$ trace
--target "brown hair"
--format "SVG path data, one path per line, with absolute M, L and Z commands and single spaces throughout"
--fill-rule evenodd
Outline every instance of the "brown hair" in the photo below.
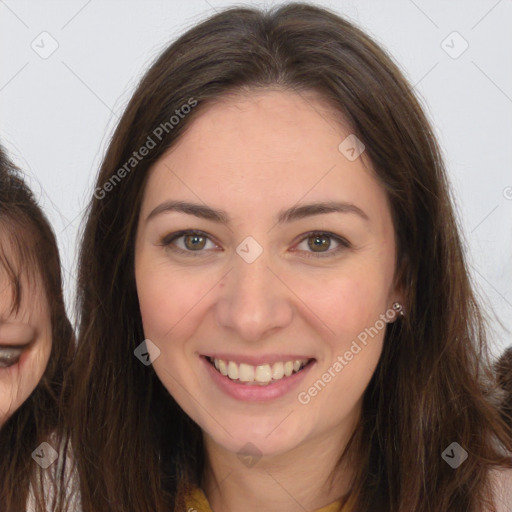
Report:
M 70 363 L 73 346 L 73 331 L 65 311 L 62 292 L 60 260 L 55 236 L 50 225 L 20 173 L 8 159 L 4 151 L 0 146 L 0 268 L 6 275 L 11 284 L 12 312 L 17 312 L 22 305 L 25 282 L 29 286 L 42 286 L 49 305 L 52 331 L 52 347 L 49 361 L 41 381 L 25 402 L 6 421 L 0 430 L 0 499 L 1 509 L 11 512 L 25 511 L 30 485 L 34 490 L 37 510 L 46 511 L 50 505 L 47 498 L 36 490 L 48 485 L 47 473 L 34 462 L 30 454 L 44 441 L 50 442 L 50 435 L 58 429 L 60 397 L 65 370 Z M 10 251 L 5 251 L 6 243 Z
M 496 363 L 495 366 L 498 382 L 503 392 L 500 405 L 501 411 L 505 421 L 512 417 L 512 345 L 505 350 Z
M 487 471 L 495 466 L 512 467 L 506 452 L 512 451 L 512 433 L 489 398 L 495 385 L 487 352 L 485 320 L 472 291 L 440 152 L 428 122 L 410 87 L 390 57 L 361 30 L 327 9 L 296 3 L 265 11 L 249 8 L 228 8 L 189 30 L 163 52 L 142 78 L 113 135 L 98 176 L 95 195 L 90 204 L 79 257 L 79 344 L 73 381 L 75 400 L 70 409 L 73 443 L 78 455 L 84 511 L 109 510 L 159 511 L 184 509 L 182 494 L 189 484 L 199 485 L 203 459 L 200 428 L 188 418 L 163 387 L 152 368 L 141 365 L 132 353 L 144 338 L 134 278 L 134 239 L 145 184 L 152 165 L 174 144 L 205 105 L 233 92 L 272 88 L 297 92 L 315 91 L 327 100 L 363 143 L 377 176 L 388 195 L 397 239 L 396 275 L 405 292 L 405 318 L 388 326 L 380 362 L 364 395 L 363 416 L 348 448 L 357 470 L 352 490 L 356 511 L 477 511 L 487 494 Z M 456 471 L 443 461 L 440 454 L 455 440 L 470 454 Z M 158 144 L 143 158 L 126 166 L 133 156 L 161 126 Z M 168 119 L 192 101 L 199 105 L 171 127 Z

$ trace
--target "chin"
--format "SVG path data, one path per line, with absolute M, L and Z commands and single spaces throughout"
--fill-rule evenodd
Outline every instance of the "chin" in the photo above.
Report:
M 288 424 L 286 419 L 283 423 L 283 419 L 286 415 L 274 421 L 263 421 L 259 422 L 253 418 L 249 418 L 245 421 L 239 422 L 229 422 L 227 432 L 222 429 L 208 432 L 208 436 L 213 439 L 215 443 L 221 446 L 226 450 L 241 455 L 246 452 L 252 455 L 273 457 L 271 456 L 277 456 L 292 450 L 304 442 L 307 436 L 304 431 L 297 431 L 296 426 Z

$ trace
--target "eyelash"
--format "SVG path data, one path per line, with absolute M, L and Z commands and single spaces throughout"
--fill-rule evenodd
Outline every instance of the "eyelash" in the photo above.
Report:
M 333 250 L 329 250 L 323 253 L 317 253 L 305 251 L 307 255 L 306 258 L 316 258 L 333 257 L 343 250 L 352 247 L 349 242 L 335 234 L 330 232 L 320 231 L 313 231 L 305 234 L 305 236 L 298 242 L 299 244 L 306 240 L 315 236 L 326 237 L 333 239 L 340 244 L 339 246 Z M 183 230 L 166 236 L 161 241 L 159 245 L 163 246 L 174 252 L 194 257 L 202 256 L 203 250 L 193 251 L 185 250 L 171 245 L 173 242 L 178 239 L 185 236 L 201 236 L 213 242 L 207 234 L 201 231 L 195 230 Z

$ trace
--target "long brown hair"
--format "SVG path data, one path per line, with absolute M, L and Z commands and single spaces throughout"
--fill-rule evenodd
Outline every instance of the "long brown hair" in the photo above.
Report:
M 478 511 L 487 493 L 487 474 L 494 466 L 512 467 L 506 452 L 512 451 L 512 434 L 490 399 L 495 384 L 487 351 L 486 322 L 473 293 L 440 152 L 428 122 L 412 90 L 390 57 L 361 30 L 327 9 L 296 3 L 265 11 L 249 8 L 231 8 L 215 15 L 186 32 L 162 53 L 142 78 L 117 127 L 104 157 L 88 212 L 79 258 L 79 344 L 72 382 L 75 399 L 70 408 L 72 436 L 79 464 L 84 511 L 113 510 L 159 511 L 184 509 L 181 493 L 190 485 L 199 485 L 203 459 L 200 428 L 189 419 L 163 387 L 152 368 L 142 365 L 132 354 L 144 338 L 134 277 L 134 236 L 149 169 L 177 140 L 204 105 L 233 92 L 272 88 L 296 92 L 315 91 L 325 99 L 366 146 L 366 153 L 389 199 L 397 241 L 396 271 L 405 292 L 405 318 L 388 326 L 381 360 L 365 393 L 361 423 L 349 446 L 357 472 L 352 489 L 356 511 Z M 455 471 L 440 456 L 454 440 L 470 454 L 467 460 Z M 152 146 L 142 159 L 137 150 Z
M 20 172 L 9 160 L 4 151 L 0 146 L 0 267 L 11 283 L 12 312 L 18 312 L 22 303 L 25 283 L 41 286 L 48 301 L 51 321 L 52 347 L 48 364 L 39 384 L 23 404 L 6 421 L 0 430 L 0 510 L 11 512 L 25 511 L 30 487 L 34 490 L 36 510 L 45 512 L 55 505 L 58 498 L 56 490 L 60 476 L 54 470 L 52 479 L 47 478 L 50 472 L 38 466 L 30 455 L 43 442 L 49 442 L 55 450 L 60 451 L 50 437 L 59 430 L 60 402 L 64 373 L 71 361 L 74 334 L 66 313 L 63 299 L 60 260 L 55 235 L 48 220 L 42 211 Z M 49 492 L 53 484 L 53 498 L 40 491 L 44 488 Z M 10 250 L 6 252 L 4 244 L 8 244 Z

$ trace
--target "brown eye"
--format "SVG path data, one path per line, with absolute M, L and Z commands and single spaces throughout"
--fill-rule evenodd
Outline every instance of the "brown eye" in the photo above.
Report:
M 193 251 L 195 250 L 199 250 L 203 249 L 206 244 L 206 237 L 200 235 L 194 234 L 192 235 L 186 235 L 184 236 L 184 240 L 185 246 L 189 249 Z
M 328 257 L 335 256 L 342 251 L 351 247 L 351 244 L 346 240 L 335 234 L 328 232 L 313 232 L 306 235 L 297 246 L 300 252 L 304 253 L 304 256 L 308 258 L 321 257 Z M 335 243 L 334 248 L 331 247 L 333 239 Z
M 308 246 L 315 252 L 323 252 L 329 248 L 331 244 L 329 235 L 322 234 L 320 235 L 315 235 L 308 237 Z
M 209 249 L 218 249 L 218 246 L 212 241 L 208 235 L 202 232 L 193 230 L 188 230 L 170 234 L 162 239 L 160 245 L 164 246 L 167 250 L 186 256 L 197 256 L 206 255 L 210 253 Z M 211 243 L 210 248 L 206 245 Z

